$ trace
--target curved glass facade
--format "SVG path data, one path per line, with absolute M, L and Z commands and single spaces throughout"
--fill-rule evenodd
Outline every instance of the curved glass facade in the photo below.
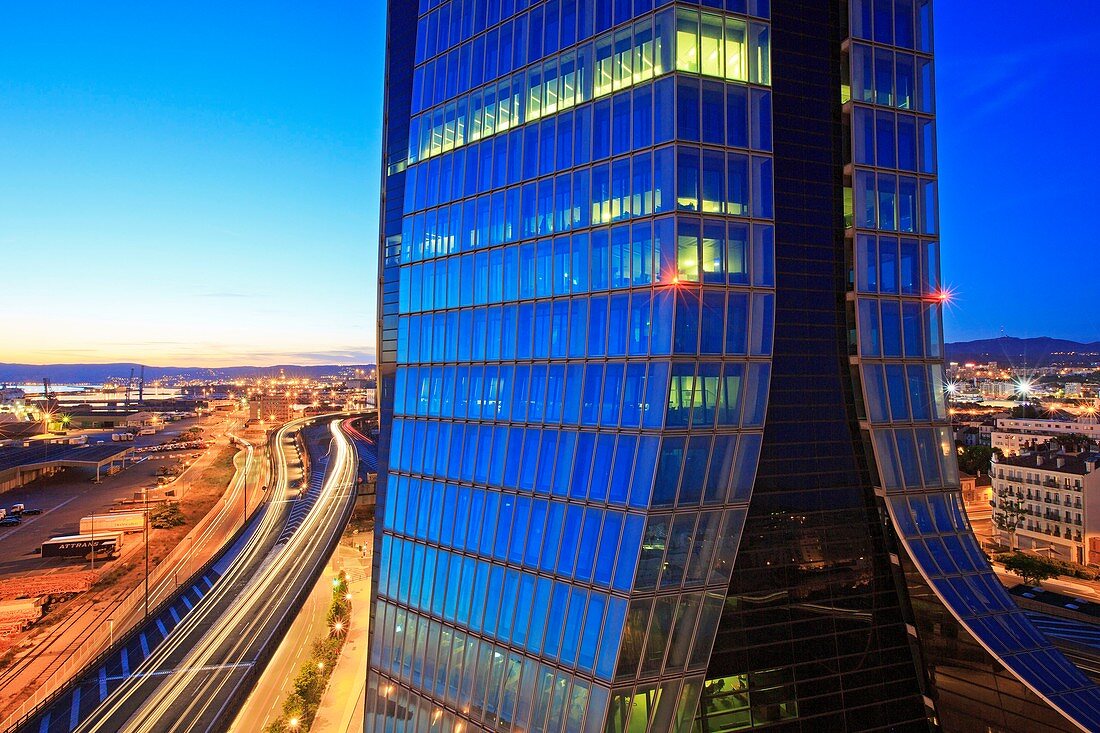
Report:
M 843 92 L 845 121 L 851 138 L 846 177 L 850 193 L 845 214 L 852 272 L 849 280 L 855 375 L 862 392 L 861 418 L 877 471 L 877 484 L 899 543 L 923 582 L 979 645 L 1034 693 L 1083 729 L 1100 730 L 1100 690 L 1033 626 L 1002 586 L 981 552 L 962 507 L 954 443 L 944 400 L 939 270 L 930 2 L 853 0 L 845 60 L 851 76 Z

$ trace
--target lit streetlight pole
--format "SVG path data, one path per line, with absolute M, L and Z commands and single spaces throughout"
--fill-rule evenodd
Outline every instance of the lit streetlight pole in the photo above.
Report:
M 149 534 L 150 530 L 148 508 L 148 488 L 142 488 L 144 508 L 144 529 L 145 551 L 144 606 L 145 618 L 149 617 Z

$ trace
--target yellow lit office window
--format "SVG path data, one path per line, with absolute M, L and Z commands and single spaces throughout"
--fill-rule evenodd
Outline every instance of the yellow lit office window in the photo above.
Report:
M 544 80 L 543 114 L 547 115 L 555 113 L 558 109 L 558 81 L 556 64 L 552 65 L 547 65 L 544 70 Z
M 576 92 L 576 85 L 577 71 L 571 71 L 562 74 L 561 85 L 560 104 L 562 109 L 566 109 L 573 106 Z
M 496 119 L 497 115 L 496 102 L 487 102 L 484 109 L 483 124 L 483 128 L 486 134 L 491 134 L 496 131 Z
M 669 402 L 668 407 L 670 411 L 690 410 L 694 400 L 695 383 L 696 379 L 694 376 L 681 376 L 673 375 L 670 380 Z
M 678 250 L 677 254 L 678 280 L 682 282 L 699 282 L 698 248 L 695 235 L 684 236 L 680 235 L 678 239 Z
M 612 38 L 597 39 L 595 53 L 595 69 L 593 97 L 600 97 L 613 91 L 614 65 Z
M 700 68 L 698 47 L 699 33 L 698 15 L 689 11 L 679 11 L 677 18 L 676 51 L 676 70 L 698 73 Z
M 721 240 L 713 237 L 708 237 L 704 234 L 702 241 L 702 256 L 703 270 L 704 274 L 715 274 L 719 275 L 723 274 L 722 249 Z
M 455 148 L 460 147 L 466 144 L 465 126 L 466 124 L 465 116 L 461 114 L 457 117 L 455 132 Z
M 652 30 L 646 29 L 638 34 L 635 38 L 633 65 L 633 83 L 639 83 L 654 77 L 654 59 L 653 55 L 654 49 Z
M 632 58 L 633 54 L 631 29 L 627 29 L 616 33 L 614 47 L 614 87 L 615 91 L 632 85 Z
M 743 21 L 732 19 L 725 19 L 725 29 L 724 44 L 725 78 L 730 80 L 747 81 L 748 77 L 748 65 L 746 37 L 746 25 Z
M 528 98 L 526 110 L 525 121 L 532 121 L 538 119 L 541 115 L 543 93 L 544 91 L 541 82 L 541 72 L 538 70 L 530 72 L 528 79 Z
M 723 25 L 721 17 L 713 15 L 704 14 L 702 17 L 700 39 L 701 46 L 700 53 L 700 65 L 701 73 L 709 76 L 722 77 L 724 72 L 722 58 Z
M 447 119 L 444 125 L 443 138 L 443 151 L 448 151 L 454 148 L 455 138 L 455 122 L 453 118 L 454 111 L 449 109 Z

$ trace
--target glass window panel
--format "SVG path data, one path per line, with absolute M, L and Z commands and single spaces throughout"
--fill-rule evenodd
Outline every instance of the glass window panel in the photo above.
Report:
M 699 69 L 703 75 L 720 77 L 724 75 L 723 48 L 723 26 L 722 17 L 705 13 L 701 15 Z
M 676 150 L 676 208 L 688 211 L 700 211 L 700 164 L 697 159 L 701 152 L 688 146 L 687 149 Z
M 676 70 L 698 73 L 700 69 L 698 44 L 699 40 L 699 18 L 698 13 L 687 10 L 678 10 L 676 21 Z
M 890 174 L 878 174 L 878 228 L 891 231 L 898 229 L 897 218 L 897 178 Z
M 876 111 L 875 116 L 876 128 L 875 132 L 877 156 L 877 163 L 878 167 L 892 168 L 896 167 L 896 148 L 895 117 L 894 112 Z
M 727 184 L 726 213 L 738 216 L 749 216 L 749 156 L 730 153 L 727 157 Z
M 701 129 L 702 142 L 721 146 L 725 141 L 724 126 L 723 122 L 725 107 L 725 101 L 724 84 L 710 80 L 701 82 L 701 119 L 709 121 Z
M 725 297 L 723 293 L 707 291 L 703 293 L 699 354 L 723 354 L 725 329 L 722 327 L 725 314 Z
M 884 106 L 893 106 L 894 100 L 893 92 L 894 76 L 894 54 L 890 51 L 876 47 L 874 51 L 874 65 L 875 103 Z
M 700 117 L 700 80 L 689 77 L 677 78 L 676 94 L 677 98 L 676 115 L 678 139 L 686 141 L 699 141 L 701 124 Z

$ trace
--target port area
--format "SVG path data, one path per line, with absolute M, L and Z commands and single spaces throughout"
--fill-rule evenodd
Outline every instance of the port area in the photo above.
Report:
M 149 521 L 150 604 L 155 606 L 204 565 L 243 524 L 246 510 L 240 480 L 248 487 L 248 513 L 264 499 L 260 488 L 267 470 L 264 429 L 244 429 L 244 413 L 222 414 L 174 422 L 155 436 L 140 436 L 131 446 L 142 448 L 124 470 L 95 481 L 94 472 L 70 468 L 0 495 L 3 506 L 22 503 L 43 513 L 25 517 L 17 527 L 0 529 L 0 604 L 17 604 L 16 599 L 33 599 L 42 616 L 27 623 L 0 627 L 0 710 L 11 711 L 49 681 L 52 688 L 74 667 L 73 658 L 85 656 L 93 645 L 106 644 L 141 617 L 145 573 L 145 531 L 124 534 L 121 554 L 115 558 L 46 558 L 38 553 L 43 541 L 55 536 L 79 534 L 81 518 L 119 511 L 150 511 L 150 518 L 168 515 L 169 521 Z M 164 451 L 152 448 L 177 441 L 181 437 L 200 438 L 206 447 Z

